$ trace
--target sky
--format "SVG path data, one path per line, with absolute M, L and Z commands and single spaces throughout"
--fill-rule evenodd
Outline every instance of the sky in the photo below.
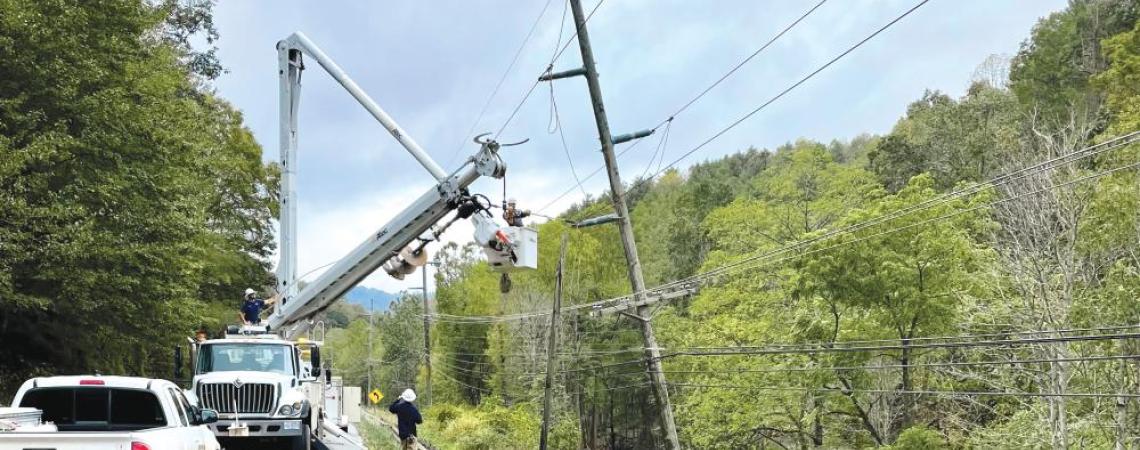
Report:
M 449 173 L 479 149 L 468 134 L 498 131 L 573 31 L 572 17 L 562 0 L 422 0 L 341 2 L 228 0 L 217 4 L 214 17 L 221 36 L 218 53 L 227 72 L 214 82 L 218 93 L 236 106 L 263 147 L 265 162 L 278 160 L 278 91 L 276 42 L 300 30 L 333 59 Z M 889 131 L 911 103 L 929 89 L 963 96 L 978 65 L 990 55 L 1014 55 L 1038 19 L 1064 7 L 1065 0 L 932 0 L 883 33 L 679 163 L 679 169 L 752 147 L 769 149 L 802 138 L 824 142 Z M 605 0 L 587 24 L 613 135 L 654 127 L 819 2 L 815 0 Z M 344 256 L 436 182 L 360 105 L 315 63 L 303 73 L 298 139 L 299 274 L 315 277 L 319 268 Z M 668 164 L 916 4 L 918 0 L 829 0 L 763 52 L 673 120 L 666 145 L 660 147 Z M 604 172 L 577 185 L 569 162 L 582 178 L 603 164 L 585 80 L 578 77 L 538 85 L 502 132 L 500 142 L 530 141 L 500 152 L 508 166 L 506 196 L 517 198 L 521 207 L 552 215 L 583 199 L 582 191 L 596 195 L 608 188 Z M 656 133 L 618 160 L 625 182 L 656 169 L 662 156 L 653 161 L 662 133 Z M 361 284 L 393 292 L 421 284 L 419 275 L 398 282 L 380 270 Z M 500 203 L 503 190 L 501 180 L 479 180 L 471 189 Z M 582 66 L 576 42 L 554 62 L 555 72 Z M 464 222 L 449 229 L 445 240 L 468 242 L 473 228 Z M 564 150 L 557 132 L 550 133 L 552 97 L 567 144 Z M 587 13 L 596 0 L 582 0 Z M 573 193 L 553 201 L 570 187 Z

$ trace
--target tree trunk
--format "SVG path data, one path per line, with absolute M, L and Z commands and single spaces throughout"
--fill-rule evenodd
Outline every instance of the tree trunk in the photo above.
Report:
M 1062 362 L 1053 362 L 1049 366 L 1050 393 L 1058 395 L 1050 397 L 1050 420 L 1052 440 L 1052 447 L 1056 450 L 1064 450 L 1068 448 L 1067 409 L 1066 399 L 1063 395 L 1067 392 L 1067 369 Z M 1067 352 L 1063 350 L 1064 344 L 1055 352 L 1055 359 L 1064 358 Z

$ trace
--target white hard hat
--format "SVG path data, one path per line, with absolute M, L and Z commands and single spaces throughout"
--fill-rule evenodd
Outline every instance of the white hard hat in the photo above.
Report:
M 244 292 L 244 296 L 248 297 L 256 294 L 256 291 L 251 288 L 247 288 Z
M 400 396 L 401 399 L 405 401 L 410 403 L 415 401 L 417 397 L 415 393 L 412 389 L 406 389 Z
M 517 204 L 517 199 L 513 198 L 509 198 L 507 201 L 508 204 Z

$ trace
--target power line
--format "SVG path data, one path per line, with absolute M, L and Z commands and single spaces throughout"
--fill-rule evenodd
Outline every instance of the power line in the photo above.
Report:
M 1127 355 L 1113 355 L 1078 357 L 1005 360 L 963 361 L 925 363 L 870 365 L 828 366 L 804 366 L 749 369 L 745 368 L 722 368 L 703 370 L 663 370 L 664 374 L 740 374 L 763 373 L 786 373 L 832 371 L 848 371 L 865 370 L 870 371 L 921 368 L 954 367 L 968 367 L 1014 365 L 1085 362 L 1100 362 L 1135 359 L 1140 358 L 1140 354 L 1129 354 Z M 615 375 L 644 373 L 642 371 L 620 373 Z
M 629 189 L 632 190 L 648 182 L 732 129 L 781 98 L 866 43 L 922 6 L 930 0 L 923 0 L 877 30 L 788 87 L 761 105 L 705 140 L 649 177 L 641 180 L 634 186 Z M 655 130 L 686 109 L 734 73 L 741 67 L 793 28 L 823 4 L 826 0 L 820 2 L 785 28 L 757 50 L 730 70 L 719 79 L 653 128 Z M 559 200 L 568 194 L 564 193 L 548 204 L 545 208 Z
M 484 393 L 488 394 L 493 392 L 492 390 L 484 388 L 477 387 L 463 382 L 449 375 L 444 371 L 439 371 L 438 374 L 464 387 Z
M 1001 175 L 988 181 L 979 183 L 873 218 L 755 255 L 687 277 L 644 290 L 639 294 L 650 295 L 688 284 L 698 284 L 720 275 L 785 261 L 831 250 L 900 232 L 1033 195 L 1087 181 L 1137 167 L 1140 163 L 1116 167 L 1058 184 L 1004 198 L 917 222 L 824 247 L 803 251 L 813 245 L 835 237 L 854 233 L 883 223 L 942 205 L 959 198 L 1027 177 L 1038 171 L 1050 170 L 1060 166 L 1124 147 L 1140 140 L 1140 131 L 1134 131 L 1060 157 L 1056 157 L 1013 172 Z M 538 311 L 529 313 L 506 316 L 454 316 L 466 321 L 482 323 L 503 322 L 548 315 L 549 312 Z M 635 297 L 631 294 L 603 300 L 569 306 L 562 310 L 570 311 L 589 309 L 620 303 Z
M 686 158 L 764 109 L 843 58 L 918 9 L 931 0 L 922 0 L 914 6 L 830 60 L 757 107 L 688 151 L 667 165 L 663 170 L 667 170 Z M 652 176 L 654 178 L 663 171 L 659 171 Z
M 1140 398 L 1140 394 L 1108 393 L 1055 393 L 1033 392 L 985 391 L 922 390 L 859 389 L 778 387 L 762 386 L 750 386 L 715 384 L 670 383 L 670 386 L 703 389 L 733 389 L 763 391 L 811 392 L 822 393 L 837 393 L 848 395 L 857 393 L 872 394 L 925 395 L 942 396 L 994 396 L 1017 397 L 1046 397 L 1069 398 Z
M 1053 344 L 1077 342 L 1094 342 L 1140 338 L 1140 333 L 1117 333 L 1112 334 L 1042 338 L 989 340 L 969 342 L 948 342 L 906 345 L 890 345 L 835 347 L 821 345 L 792 348 L 780 346 L 759 346 L 662 348 L 671 352 L 662 355 L 661 360 L 687 356 L 699 357 L 742 356 L 802 355 L 830 353 L 862 353 L 874 351 L 944 349 L 965 348 L 985 348 L 1039 344 Z M 644 357 L 635 359 L 605 364 L 562 370 L 566 372 L 590 371 L 645 363 L 650 359 Z
M 1043 193 L 1055 189 L 1087 181 L 1109 175 L 1113 173 L 1138 167 L 1140 163 L 1134 163 L 1085 176 L 1063 183 L 1053 185 L 1043 188 L 994 201 L 969 208 L 960 210 L 940 216 L 851 240 L 828 246 L 778 258 L 773 260 L 762 260 L 750 266 L 736 263 L 724 266 L 712 273 L 704 273 L 699 275 L 699 279 L 708 279 L 715 275 L 727 274 L 729 269 L 740 271 L 758 267 L 769 264 L 787 261 L 849 245 L 892 234 L 944 220 L 963 214 L 987 209 L 996 205 Z
M 560 57 L 574 41 L 581 29 L 581 28 L 585 26 L 604 2 L 606 0 L 599 0 L 584 19 L 581 27 L 576 27 L 575 31 L 569 38 L 566 43 L 554 56 L 551 61 L 552 65 Z
M 524 105 L 540 82 L 536 76 L 536 79 L 522 98 L 514 108 L 511 114 L 495 134 L 494 137 L 498 138 L 514 119 L 521 108 Z M 569 38 L 565 46 L 558 52 L 555 55 L 544 69 L 542 73 L 546 73 L 552 71 L 553 65 L 578 34 L 578 28 L 575 33 Z M 585 26 L 596 11 L 603 4 L 605 0 L 599 0 L 599 1 L 584 20 L 582 26 Z
M 683 112 L 692 105 L 750 61 L 772 45 L 788 32 L 809 16 L 828 0 L 821 0 L 774 36 L 751 54 L 733 67 L 714 82 L 671 114 L 666 121 L 672 120 L 675 117 Z M 660 124 L 653 129 L 656 129 Z
M 941 342 L 912 344 L 908 343 L 884 345 L 836 346 L 805 346 L 798 348 L 771 346 L 691 347 L 684 350 L 671 352 L 667 357 L 680 356 L 714 356 L 759 355 L 815 354 L 834 353 L 860 353 L 872 351 L 912 350 L 962 348 L 1011 346 L 1034 344 L 1049 344 L 1094 341 L 1133 339 L 1140 338 L 1140 333 L 1118 333 L 1098 335 L 1046 337 L 1019 339 L 994 339 L 969 342 Z
M 582 182 L 579 178 L 576 171 L 569 148 L 567 144 L 554 92 L 554 82 L 549 83 L 550 93 L 550 98 L 552 113 L 552 117 L 554 121 L 557 132 L 572 175 L 576 183 L 576 185 L 581 191 L 584 196 L 589 196 L 582 184 Z
M 543 7 L 525 36 L 522 42 L 514 54 L 509 64 L 505 70 L 481 109 L 476 118 L 449 160 L 450 165 L 468 142 L 467 141 L 473 134 L 475 129 L 484 116 L 502 86 L 511 72 L 528 43 L 550 4 L 552 0 L 546 0 Z
M 1135 167 L 1130 164 L 1034 191 L 1020 194 L 941 216 L 826 247 L 775 259 L 777 256 L 802 250 L 814 244 L 845 234 L 850 234 L 899 218 L 930 209 L 966 195 L 977 193 L 988 187 L 993 187 L 1027 177 L 1034 170 L 1046 170 L 1119 148 L 1140 140 L 1140 130 L 1074 153 L 1075 157 L 1060 157 L 981 183 L 933 198 L 881 216 L 834 230 L 730 263 L 684 278 L 663 284 L 646 290 L 643 294 L 651 294 L 689 283 L 696 283 L 741 267 L 748 268 L 747 264 L 757 261 L 771 263 L 780 262 L 891 234 L 977 210 L 1084 181 Z M 628 295 L 595 302 L 588 306 L 616 303 L 630 299 L 634 295 Z

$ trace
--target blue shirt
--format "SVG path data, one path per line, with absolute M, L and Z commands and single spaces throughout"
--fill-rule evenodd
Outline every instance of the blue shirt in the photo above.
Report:
M 255 298 L 244 301 L 241 310 L 244 319 L 252 324 L 258 324 L 260 321 L 260 311 L 264 308 L 265 304 L 264 300 Z

